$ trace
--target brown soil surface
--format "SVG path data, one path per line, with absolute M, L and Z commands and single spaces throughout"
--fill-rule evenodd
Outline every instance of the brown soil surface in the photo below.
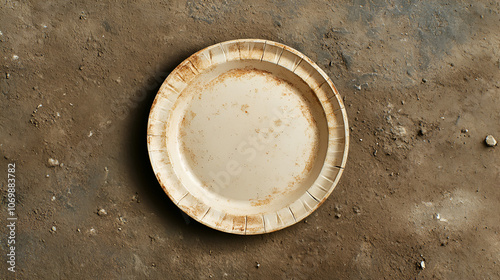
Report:
M 495 1 L 400 1 L 364 0 L 342 1 L 200 1 L 115 1 L 109 4 L 96 1 L 5 1 L 0 2 L 0 153 L 1 179 L 0 244 L 1 252 L 0 279 L 484 279 L 500 279 L 500 147 L 487 147 L 483 140 L 490 134 L 500 141 L 500 4 Z M 263 38 L 291 45 L 318 63 L 329 75 L 345 99 L 351 130 L 350 154 L 344 174 L 330 198 L 306 220 L 279 232 L 256 236 L 236 236 L 212 230 L 186 217 L 165 195 L 152 172 L 146 148 L 146 124 L 152 101 L 162 81 L 179 63 L 198 50 L 218 42 L 240 38 Z M 17 226 L 16 231 L 16 274 L 7 271 L 7 163 L 16 163 Z M 48 158 L 58 159 L 60 166 L 49 167 Z

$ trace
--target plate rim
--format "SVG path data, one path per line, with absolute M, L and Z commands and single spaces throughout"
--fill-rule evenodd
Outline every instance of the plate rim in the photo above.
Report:
M 147 137 L 147 145 L 150 162 L 156 177 L 161 187 L 174 204 L 193 219 L 211 228 L 224 232 L 243 235 L 253 235 L 273 232 L 290 226 L 299 222 L 311 214 L 323 204 L 333 191 L 337 185 L 345 168 L 349 147 L 349 128 L 346 109 L 338 91 L 329 77 L 314 61 L 295 49 L 278 42 L 261 39 L 235 39 L 211 45 L 196 52 L 187 58 L 172 70 L 160 87 L 152 104 L 148 118 Z M 161 106 L 167 103 L 175 103 L 176 99 L 170 101 L 168 93 L 180 95 L 182 91 L 182 81 L 187 86 L 191 79 L 198 74 L 215 65 L 235 60 L 257 60 L 261 54 L 260 60 L 272 62 L 291 71 L 304 80 L 318 98 L 325 114 L 328 127 L 328 133 L 327 156 L 317 180 L 305 192 L 297 201 L 291 203 L 287 206 L 290 212 L 280 214 L 286 216 L 292 215 L 293 219 L 282 219 L 279 212 L 286 208 L 270 213 L 262 213 L 260 219 L 254 215 L 238 216 L 232 215 L 226 219 L 227 215 L 221 216 L 225 213 L 218 213 L 210 208 L 204 212 L 201 218 L 199 209 L 195 211 L 192 207 L 199 207 L 201 202 L 189 193 L 177 194 L 175 187 L 167 183 L 172 175 L 177 177 L 173 171 L 167 176 L 161 168 L 168 168 L 170 163 L 159 157 L 158 153 L 167 153 L 166 148 L 161 145 L 161 135 L 157 135 L 159 131 L 166 130 L 167 122 L 162 120 L 158 115 L 163 116 L 168 115 L 170 111 Z M 328 165 L 327 169 L 335 169 L 335 177 L 331 178 L 322 174 L 330 152 L 342 155 L 339 163 L 339 157 L 335 157 L 337 164 Z M 321 176 L 326 180 L 328 188 L 321 186 L 323 193 L 320 200 L 309 192 Z M 343 132 L 343 137 L 336 139 L 330 139 L 331 134 L 334 129 Z M 327 112 L 324 108 L 327 103 L 337 109 Z M 331 123 L 333 119 L 340 117 L 341 125 Z M 291 205 L 300 201 L 297 210 L 292 211 Z M 344 146 L 340 148 L 338 141 L 342 141 Z M 267 58 L 266 48 L 271 49 Z M 307 71 L 301 68 L 312 68 Z M 283 54 L 291 59 L 283 58 Z M 202 60 L 208 60 L 204 65 Z M 257 46 L 263 45 L 262 50 Z M 204 220 L 208 216 L 211 220 Z M 266 230 L 266 219 L 268 226 Z M 234 220 L 225 221 L 231 218 Z

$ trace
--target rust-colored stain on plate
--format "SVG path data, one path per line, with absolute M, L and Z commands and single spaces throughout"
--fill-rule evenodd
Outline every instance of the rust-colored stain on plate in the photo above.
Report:
M 181 209 L 194 219 L 210 227 L 229 233 L 250 235 L 271 232 L 293 225 L 309 215 L 323 203 L 333 190 L 340 178 L 346 163 L 349 138 L 346 112 L 340 95 L 327 75 L 311 60 L 299 52 L 285 45 L 271 41 L 252 39 L 244 39 L 224 42 L 206 48 L 194 54 L 183 62 L 168 76 L 158 92 L 150 113 L 147 136 L 149 156 L 158 181 L 171 200 Z

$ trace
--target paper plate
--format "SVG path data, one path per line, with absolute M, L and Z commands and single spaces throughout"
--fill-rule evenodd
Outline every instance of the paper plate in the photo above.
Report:
M 208 226 L 221 231 L 238 234 L 260 234 L 275 231 L 296 223 L 310 214 L 324 202 L 337 184 L 346 163 L 348 148 L 348 128 L 346 112 L 342 100 L 330 79 L 315 63 L 299 52 L 283 44 L 264 40 L 246 39 L 223 42 L 204 49 L 192 55 L 171 72 L 162 85 L 154 101 L 149 118 L 147 137 L 150 160 L 159 183 L 173 202 L 192 218 Z

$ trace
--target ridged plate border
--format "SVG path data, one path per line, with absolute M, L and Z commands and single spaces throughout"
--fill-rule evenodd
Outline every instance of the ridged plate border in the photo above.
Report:
M 312 213 L 326 200 L 337 184 L 345 167 L 348 153 L 349 139 L 348 123 L 346 111 L 339 93 L 330 79 L 314 62 L 295 49 L 273 41 L 254 39 L 240 39 L 215 44 L 197 52 L 184 61 L 173 70 L 161 86 L 155 98 L 149 116 L 147 133 L 148 151 L 150 159 L 155 175 L 164 191 L 177 206 L 195 220 L 212 228 L 229 233 L 248 235 L 267 233 L 282 229 L 300 221 Z M 321 103 L 328 123 L 328 144 L 326 157 L 321 171 L 315 182 L 298 200 L 275 212 L 255 215 L 239 216 L 227 214 L 223 210 L 211 208 L 189 193 L 176 176 L 171 165 L 167 151 L 165 137 L 170 111 L 183 90 L 195 76 L 215 65 L 225 63 L 234 60 L 257 60 L 271 62 L 285 68 L 299 76 L 314 91 Z

